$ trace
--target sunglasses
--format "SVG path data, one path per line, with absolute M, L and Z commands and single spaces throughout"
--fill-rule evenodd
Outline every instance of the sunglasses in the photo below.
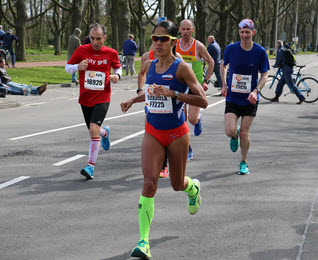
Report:
M 156 42 L 160 40 L 162 42 L 166 42 L 170 40 L 175 40 L 178 38 L 168 35 L 152 35 L 152 41 Z

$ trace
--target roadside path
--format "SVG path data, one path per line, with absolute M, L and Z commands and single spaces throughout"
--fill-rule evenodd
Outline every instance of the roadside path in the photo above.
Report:
M 15 65 L 16 68 L 24 68 L 37 67 L 41 67 L 58 66 L 65 66 L 65 65 L 67 61 L 41 61 L 39 62 L 17 62 Z M 136 60 L 134 61 L 139 61 L 142 59 L 139 57 L 134 59 Z

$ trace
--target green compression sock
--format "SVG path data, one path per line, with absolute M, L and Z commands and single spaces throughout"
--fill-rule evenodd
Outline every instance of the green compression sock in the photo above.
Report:
M 193 180 L 189 177 L 186 176 L 186 178 L 188 181 L 188 185 L 186 189 L 185 188 L 184 192 L 188 193 L 190 197 L 192 197 L 196 196 L 197 192 L 197 188 L 195 186 Z
M 154 197 L 151 198 L 145 197 L 141 195 L 140 198 L 138 208 L 139 227 L 140 233 L 140 239 L 144 239 L 147 243 L 149 240 L 149 236 L 150 226 L 153 218 L 154 212 Z

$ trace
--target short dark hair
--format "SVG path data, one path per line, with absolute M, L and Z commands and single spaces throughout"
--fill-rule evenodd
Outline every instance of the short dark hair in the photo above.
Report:
M 104 36 L 105 34 L 106 36 L 106 30 L 105 26 L 104 26 L 100 24 L 96 23 L 89 26 L 89 28 L 88 33 L 89 31 L 89 34 L 92 29 L 97 30 L 99 27 L 102 31 Z

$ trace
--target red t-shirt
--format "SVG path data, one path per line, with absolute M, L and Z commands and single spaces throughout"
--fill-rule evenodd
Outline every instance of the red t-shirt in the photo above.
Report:
M 86 44 L 78 47 L 73 54 L 71 58 L 68 62 L 68 64 L 79 64 L 81 61 L 86 60 L 88 61 L 88 68 L 84 71 L 79 71 L 79 80 L 80 88 L 79 103 L 84 106 L 91 107 L 99 103 L 103 103 L 110 102 L 111 98 L 110 77 L 109 79 L 111 68 L 116 69 L 121 67 L 117 51 L 114 49 L 104 46 L 98 51 L 96 51 L 93 49 L 91 44 Z M 104 87 L 102 86 L 102 82 L 104 82 Z M 94 83 L 97 86 L 94 89 Z M 95 75 L 99 76 L 94 78 Z

